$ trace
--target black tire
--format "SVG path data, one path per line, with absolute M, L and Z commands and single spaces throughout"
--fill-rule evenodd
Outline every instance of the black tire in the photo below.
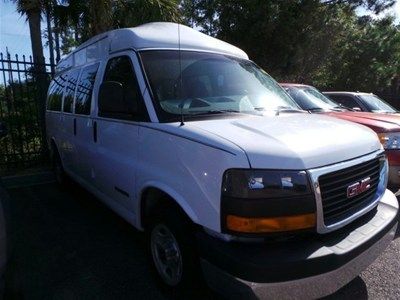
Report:
M 149 257 L 151 261 L 153 272 L 156 276 L 156 280 L 162 291 L 170 295 L 178 295 L 182 293 L 187 294 L 187 292 L 194 292 L 202 287 L 204 283 L 202 278 L 198 254 L 195 237 L 195 228 L 186 215 L 176 208 L 165 208 L 162 212 L 155 215 L 152 219 L 147 231 L 147 240 L 149 253 Z M 181 274 L 179 279 L 175 282 L 168 282 L 158 265 L 155 253 L 154 237 L 160 230 L 169 231 L 177 243 L 181 258 Z M 174 251 L 177 249 L 166 251 L 165 257 L 175 257 Z
M 62 163 L 58 150 L 55 145 L 54 147 L 53 145 L 52 154 L 52 160 L 53 170 L 55 177 L 57 183 L 62 186 L 65 186 L 66 182 L 67 181 L 66 176 Z

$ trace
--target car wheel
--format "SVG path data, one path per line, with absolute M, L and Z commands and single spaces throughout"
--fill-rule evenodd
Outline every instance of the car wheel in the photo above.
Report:
M 159 223 L 153 229 L 151 233 L 151 252 L 154 264 L 160 276 L 164 283 L 170 286 L 177 286 L 182 281 L 183 269 L 183 260 L 181 248 L 176 238 L 169 228 L 165 224 Z
M 192 288 L 201 282 L 199 263 L 193 229 L 193 225 L 183 214 L 172 209 L 166 209 L 163 214 L 154 218 L 152 223 L 148 232 L 148 240 L 150 251 L 151 260 L 159 280 L 164 288 L 171 291 L 181 291 Z
M 54 146 L 53 151 L 52 159 L 53 165 L 53 169 L 57 183 L 61 185 L 64 185 L 66 181 L 66 178 L 64 170 L 60 156 L 57 149 Z

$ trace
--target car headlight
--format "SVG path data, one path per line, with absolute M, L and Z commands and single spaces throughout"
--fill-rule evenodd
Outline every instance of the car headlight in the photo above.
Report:
M 379 133 L 378 136 L 382 145 L 383 145 L 384 149 L 388 149 L 386 150 L 393 149 L 400 149 L 400 132 L 394 132 L 392 133 Z
M 223 232 L 244 235 L 256 235 L 268 233 L 287 232 L 309 229 L 314 228 L 316 224 L 316 215 L 315 198 L 310 186 L 307 173 L 304 171 L 284 171 L 262 170 L 230 169 L 225 172 L 223 180 L 221 203 L 221 227 Z
M 271 198 L 297 196 L 311 193 L 307 175 L 305 171 L 282 171 L 260 170 L 253 170 L 231 169 L 225 172 L 224 177 L 222 191 L 223 195 L 239 198 L 255 199 L 258 198 Z

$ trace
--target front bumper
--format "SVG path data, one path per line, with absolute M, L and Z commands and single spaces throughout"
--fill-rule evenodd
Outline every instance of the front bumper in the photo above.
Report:
M 199 243 L 202 267 L 206 280 L 210 287 L 231 298 L 317 298 L 331 294 L 349 282 L 376 259 L 383 250 L 389 245 L 395 234 L 398 220 L 398 201 L 390 191 L 386 191 L 375 210 L 345 227 L 332 233 L 321 235 L 312 235 L 285 241 L 268 242 L 257 244 L 225 242 L 203 233 L 199 235 Z

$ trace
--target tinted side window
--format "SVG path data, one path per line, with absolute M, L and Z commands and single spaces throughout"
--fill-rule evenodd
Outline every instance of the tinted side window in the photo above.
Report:
M 329 95 L 329 97 L 338 103 L 341 104 L 346 107 L 351 108 L 359 108 L 361 109 L 360 105 L 358 104 L 356 100 L 349 96 L 337 95 Z
M 132 106 L 137 113 L 134 119 L 141 119 L 143 120 L 147 117 L 143 117 L 148 114 L 147 113 L 142 99 L 140 89 L 137 80 L 130 58 L 127 56 L 120 56 L 109 60 L 104 75 L 103 82 L 109 81 L 113 81 L 121 83 L 123 88 L 124 97 L 125 101 L 132 104 Z M 127 114 L 131 114 L 128 111 Z
M 66 81 L 66 74 L 65 74 L 58 76 L 53 79 L 49 87 L 48 99 L 47 104 L 47 109 L 51 111 L 61 111 L 62 101 L 62 97 L 64 88 Z
M 98 63 L 93 65 L 86 67 L 82 70 L 77 86 L 76 98 L 75 103 L 75 114 L 89 115 L 91 106 L 91 98 L 94 84 L 99 64 Z
M 55 79 L 57 78 L 54 78 L 50 83 L 48 91 L 47 102 L 46 106 L 47 110 L 50 110 L 51 106 L 52 95 L 53 95 L 56 83 L 55 84 Z
M 78 78 L 79 74 L 79 69 L 71 71 L 66 75 L 68 75 L 67 79 L 66 86 L 64 93 L 64 97 L 63 110 L 65 112 L 72 113 L 73 102 Z

